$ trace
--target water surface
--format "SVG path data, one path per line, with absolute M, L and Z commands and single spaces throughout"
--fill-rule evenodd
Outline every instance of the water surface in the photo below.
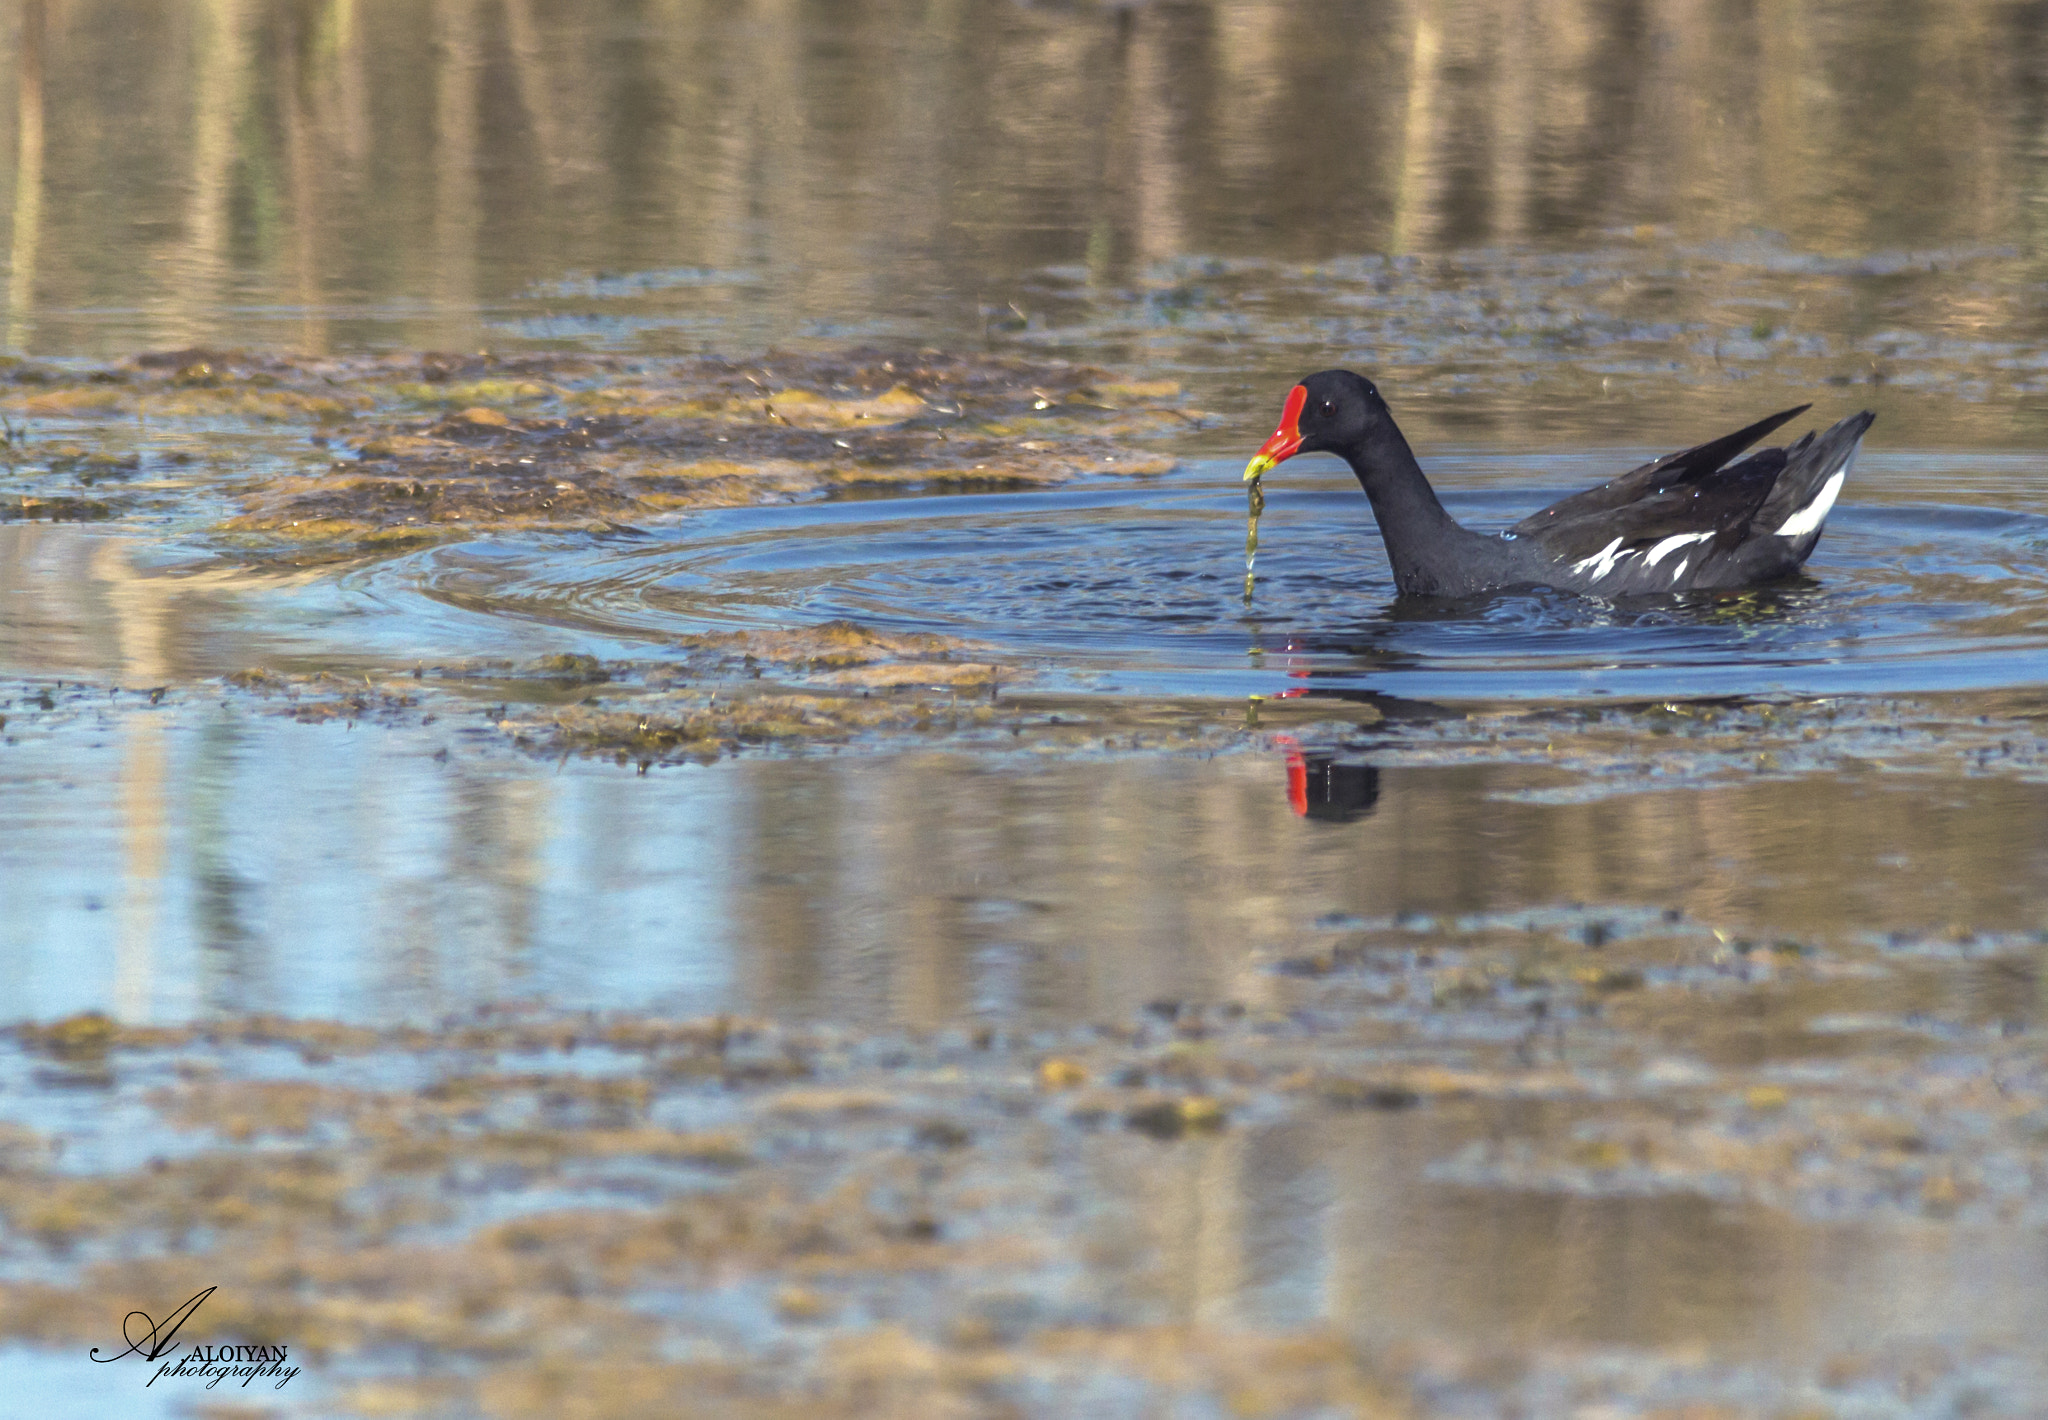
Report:
M 1369 779 L 1316 790 L 1337 811 L 1305 816 L 1291 800 L 1289 742 L 1225 754 L 1143 755 L 1084 753 L 861 749 L 640 773 L 630 765 L 530 762 L 474 712 L 407 729 L 303 723 L 229 703 L 94 709 L 91 700 L 48 713 L 16 700 L 0 765 L 15 827 L 0 858 L 7 999 L 17 1021 L 98 1009 L 158 1023 L 256 1011 L 384 1024 L 429 1021 L 504 1001 L 692 1016 L 725 1012 L 931 1029 L 975 1020 L 1061 1024 L 1120 1020 L 1156 999 L 1270 1001 L 1274 961 L 1322 941 L 1332 922 L 1535 920 L 1566 903 L 1592 914 L 1680 911 L 1701 935 L 1804 938 L 1860 951 L 1895 934 L 1974 932 L 2038 969 L 2039 904 L 2048 885 L 2048 782 L 2042 771 L 1963 776 L 1983 738 L 1931 751 L 1879 726 L 1841 727 L 1824 772 L 1798 772 L 1799 723 L 1769 741 L 1737 722 L 1662 739 L 1622 722 L 1623 761 L 1607 759 L 1598 726 L 1524 731 L 1552 760 L 1401 729 L 1351 730 L 1340 762 L 1369 767 Z M 1971 1020 L 1975 969 L 1963 963 L 1942 991 Z M 1785 773 L 1757 776 L 1750 760 L 1763 743 L 1786 758 Z M 2040 1008 L 2023 994 L 2002 1009 L 2030 1022 Z
M 284 1414 L 615 1415 L 793 1401 L 810 1413 L 2039 1415 L 2045 1408 L 2041 1031 L 2048 1006 L 2048 336 L 2041 266 L 2048 35 L 2034 6 L 1291 0 L 1103 6 L 323 0 L 303 4 L 0 0 L 0 405 L 0 1328 L 8 1371 L 47 1413 L 131 1413 L 81 1358 L 131 1306 L 209 1286 L 322 1363 Z M 279 485 L 345 477 L 370 419 L 237 411 L 216 350 L 722 352 L 758 366 L 862 343 L 1074 359 L 1167 389 L 1162 477 L 769 500 L 586 530 L 338 550 L 224 532 L 222 521 Z M 1325 460 L 1273 478 L 1255 598 L 1242 601 L 1242 464 L 1299 374 L 1337 363 L 1374 372 L 1459 516 L 1494 526 L 1637 462 L 1794 403 L 1880 419 L 1806 577 L 1753 595 L 1631 603 L 1518 593 L 1452 607 L 1398 606 L 1356 484 Z M 904 706 L 894 726 L 693 741 L 673 755 L 540 735 L 557 710 L 661 721 L 692 696 Z M 810 655 L 719 655 L 851 621 L 996 671 L 935 687 Z M 40 395 L 127 381 L 125 356 L 191 346 L 150 368 L 220 395 L 160 421 Z M 461 412 L 431 388 L 469 355 L 411 357 L 378 432 Z M 93 526 L 43 522 L 53 490 Z
M 352 589 L 383 597 L 421 594 L 447 605 L 630 641 L 846 619 L 881 628 L 971 638 L 1043 682 L 1135 693 L 1223 695 L 1371 692 L 1427 700 L 1934 692 L 2048 683 L 2048 525 L 2040 460 L 2016 457 L 1957 478 L 1957 457 L 1874 455 L 1859 466 L 1853 502 L 1837 511 L 1806 577 L 1749 597 L 1638 598 L 1623 604 L 1534 591 L 1445 606 L 1398 603 L 1370 512 L 1349 473 L 1291 466 L 1269 495 L 1256 590 L 1246 605 L 1231 535 L 1244 510 L 1234 467 L 1206 465 L 1140 486 L 747 509 L 695 518 L 681 535 L 566 548 L 483 542 L 391 563 L 353 579 Z M 1570 489 L 1531 480 L 1525 458 L 1455 455 L 1437 462 L 1453 514 L 1474 527 L 1501 526 Z M 1917 497 L 1962 484 L 1988 507 L 1919 502 Z M 1545 458 L 1537 476 L 1563 462 L 1613 468 L 1625 454 Z

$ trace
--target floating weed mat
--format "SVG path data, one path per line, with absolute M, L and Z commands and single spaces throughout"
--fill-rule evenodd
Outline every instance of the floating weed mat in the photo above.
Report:
M 1145 475 L 1167 472 L 1174 462 L 1145 443 L 1200 423 L 1172 382 L 1133 382 L 1099 367 L 1049 361 L 863 349 L 830 356 L 779 354 L 757 363 L 550 354 L 309 358 L 197 349 L 144 355 L 111 366 L 0 363 L 0 405 L 12 498 L 0 494 L 1 517 L 117 517 L 136 503 L 84 489 L 143 469 L 136 430 L 306 432 L 315 454 L 274 461 L 263 477 L 242 466 L 214 479 L 228 511 L 217 530 L 249 548 L 322 546 L 341 551 L 518 529 L 602 529 L 678 511 L 748 504 L 869 488 L 1047 486 L 1088 474 Z
M 989 660 L 975 645 L 941 638 L 885 636 L 847 622 L 810 630 L 701 638 L 681 663 L 609 662 L 577 653 L 531 661 L 422 666 L 413 673 L 276 672 L 256 667 L 225 677 L 226 686 L 302 723 L 455 724 L 472 750 L 499 746 L 544 758 L 592 757 L 641 766 L 705 763 L 740 752 L 790 750 L 864 742 L 880 746 L 912 735 L 1040 753 L 1221 751 L 1247 743 L 1234 707 L 1211 702 L 1159 705 L 1097 697 L 1032 694 L 1030 669 Z
M 871 731 L 955 732 L 1020 721 L 1023 712 L 995 705 L 999 689 L 1028 682 L 1029 670 L 997 663 L 978 643 L 928 634 L 880 632 L 847 620 L 819 626 L 693 637 L 678 645 L 679 659 L 665 662 L 605 661 L 587 654 L 559 653 L 524 662 L 504 660 L 418 666 L 414 672 L 291 673 L 252 667 L 225 677 L 228 686 L 254 694 L 301 722 L 366 721 L 397 723 L 415 715 L 481 713 L 491 734 L 529 752 L 604 756 L 645 764 L 714 759 L 742 748 L 840 741 Z
M 0 500 L 0 521 L 100 522 L 110 520 L 118 515 L 115 506 L 104 500 L 62 496 L 44 497 L 29 494 L 13 499 Z
M 1708 1235 L 1798 1257 L 1841 1220 L 1914 1229 L 1908 1249 L 2038 1222 L 2048 1208 L 2040 1123 L 2048 1092 L 2038 1030 L 1970 1032 L 1936 1052 L 1901 1052 L 1889 1037 L 1843 1037 L 1849 1052 L 1793 1063 L 1712 1049 L 1712 1037 L 1740 1038 L 1793 974 L 1825 985 L 1829 953 L 1779 950 L 1770 972 L 1691 921 L 1587 945 L 1591 917 L 1518 932 L 1502 926 L 1346 929 L 1330 965 L 1247 977 L 1248 1001 L 1157 1000 L 1116 1020 L 1054 1032 L 976 1020 L 913 1034 L 725 1016 L 675 1019 L 489 1007 L 433 1026 L 384 1027 L 259 1015 L 144 1028 L 92 1013 L 0 1032 L 0 1055 L 42 1095 L 119 1102 L 135 1121 L 111 1147 L 81 1132 L 0 1124 L 1 1338 L 84 1353 L 137 1298 L 217 1290 L 180 1339 L 278 1344 L 335 1386 L 336 1413 L 540 1416 L 628 1417 L 666 1411 L 821 1417 L 1075 1413 L 1104 1392 L 1134 1396 L 1132 1417 L 1196 1408 L 1251 1415 L 1431 1413 L 1447 1367 L 1506 1414 L 1532 1372 L 1644 1400 L 1720 1392 L 1712 1375 L 1673 1374 L 1649 1351 L 1631 1382 L 1612 1359 L 1536 1340 L 1464 1358 L 1448 1340 L 1418 1354 L 1339 1340 L 1347 1317 L 1281 1323 L 1221 1307 L 1172 1326 L 1160 1322 L 1157 1273 L 1220 1241 L 1249 1250 L 1271 1215 L 1241 1204 L 1191 1221 L 1184 1200 L 1209 1186 L 1234 1203 L 1265 1180 L 1242 1160 L 1284 1158 L 1299 1179 L 1346 1188 L 1368 1156 L 1447 1238 L 1470 1213 L 1438 1183 L 1457 1183 L 1502 1214 L 1533 1198 L 1529 1226 L 1568 1205 L 1587 1221 L 1556 1244 L 1555 1267 L 1610 1252 L 1654 1195 L 1728 1209 Z M 1761 1394 L 1772 1403 L 1883 1365 L 1806 1350 Z M 1643 1276 L 1696 1286 L 1698 1250 Z M 1343 1239 L 1315 1256 L 1356 1268 L 1365 1247 Z M 1961 1350 L 1930 1353 L 1939 1373 L 1977 1374 Z

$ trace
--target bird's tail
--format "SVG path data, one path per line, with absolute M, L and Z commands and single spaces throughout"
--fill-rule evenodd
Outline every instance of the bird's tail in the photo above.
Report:
M 1847 417 L 1820 435 L 1810 433 L 1786 450 L 1786 465 L 1750 522 L 1752 535 L 1780 535 L 1810 546 L 1817 538 L 1850 472 L 1864 434 L 1875 419 L 1875 413 L 1866 411 Z

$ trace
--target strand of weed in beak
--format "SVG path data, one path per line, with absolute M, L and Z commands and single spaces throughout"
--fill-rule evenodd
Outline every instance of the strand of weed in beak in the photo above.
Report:
M 1248 520 L 1245 565 L 1246 569 L 1243 599 L 1246 606 L 1250 605 L 1253 595 L 1255 577 L 1254 572 L 1255 557 L 1258 545 L 1258 522 L 1263 509 L 1262 478 L 1256 477 L 1248 481 Z

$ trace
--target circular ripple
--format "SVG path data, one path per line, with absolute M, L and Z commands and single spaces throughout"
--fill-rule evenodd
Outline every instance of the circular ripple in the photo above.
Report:
M 499 542 L 426 552 L 375 573 L 443 603 L 647 644 L 687 634 L 855 620 L 878 629 L 937 633 L 984 644 L 1040 670 L 1040 683 L 1148 693 L 1242 694 L 1304 689 L 1469 699 L 1971 690 L 2048 682 L 2048 516 L 1915 502 L 1858 502 L 1839 507 L 1806 579 L 1758 592 L 1606 603 L 1552 592 L 1512 593 L 1448 605 L 1395 603 L 1386 562 L 1359 491 L 1346 475 L 1316 472 L 1270 488 L 1256 595 L 1249 609 L 1242 600 L 1243 493 L 1233 470 L 1211 464 L 1142 485 L 754 507 L 701 515 L 668 532 L 606 541 Z M 1494 486 L 1446 500 L 1464 521 L 1499 525 L 1565 490 Z

